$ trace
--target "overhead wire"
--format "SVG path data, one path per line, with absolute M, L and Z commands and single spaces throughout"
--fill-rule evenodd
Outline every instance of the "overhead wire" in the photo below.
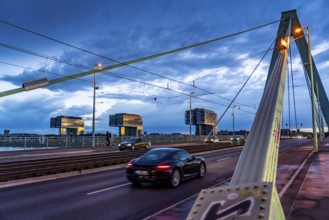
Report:
M 81 68 L 89 70 L 93 69 L 79 64 L 78 64 L 59 59 L 35 52 L 20 48 L 5 44 L 1 43 L 0 42 L 0 46 L 4 45 L 5 47 L 32 55 L 43 58 L 51 59 L 52 60 L 61 63 L 65 63 L 65 64 L 74 66 L 80 68 Z M 169 88 L 156 85 L 130 78 L 124 75 L 117 73 L 113 72 L 103 71 L 102 74 L 109 75 L 118 78 L 125 79 L 131 81 L 136 82 L 147 85 L 171 91 L 182 95 L 189 96 L 191 95 L 178 91 Z M 218 105 L 224 106 L 226 107 L 227 105 L 216 102 L 210 100 L 199 98 L 201 97 L 194 96 L 194 98 Z M 241 109 L 241 111 L 246 111 L 242 109 Z
M 235 100 L 241 92 L 251 77 L 255 72 L 260 64 L 266 56 L 267 54 L 270 50 L 277 39 L 277 36 L 272 42 L 268 48 L 265 53 L 260 60 L 254 69 L 245 82 L 239 90 L 233 99 L 232 99 L 230 104 L 229 105 L 218 120 L 217 121 L 214 127 L 209 133 L 207 136 L 211 135 L 211 134 L 216 126 L 217 127 L 218 124 L 224 116 Z M 277 35 L 278 37 L 283 30 L 282 28 L 279 32 L 279 34 Z
M 230 100 L 228 99 L 223 97 L 215 94 L 199 87 L 196 87 L 193 83 L 193 85 L 168 77 L 137 67 L 133 66 L 128 62 L 122 62 L 115 59 L 104 56 L 87 50 L 67 43 L 42 34 L 36 32 L 28 29 L 11 23 L 0 19 L 0 23 L 1 22 L 5 24 L 16 28 L 36 35 L 47 39 L 56 42 L 70 47 L 85 52 L 83 53 L 88 53 L 92 55 L 124 65 L 150 74 L 170 80 L 175 82 L 194 87 L 200 90 L 208 92 L 208 93 L 216 96 L 223 99 Z M 176 50 L 172 50 L 160 54 L 167 54 L 180 51 L 210 43 L 220 40 L 235 36 L 241 34 L 267 26 L 278 22 L 282 20 L 278 20 L 263 25 L 252 28 L 232 34 L 217 38 L 207 41 L 188 46 L 180 48 Z M 238 103 L 236 103 L 242 105 L 244 104 Z M 243 105 L 249 107 L 251 106 Z
M 294 73 L 292 66 L 292 50 L 290 46 L 289 48 L 290 60 L 291 74 L 292 84 L 293 100 L 294 108 L 295 124 L 297 130 L 298 128 L 297 118 L 296 107 L 295 95 L 295 91 L 294 86 L 295 88 L 294 81 L 294 76 L 293 71 Z
M 61 76 L 66 76 L 66 75 L 55 73 L 48 71 L 44 69 L 44 70 L 34 68 L 23 66 L 16 64 L 11 63 L 2 61 L 0 61 L 0 64 L 5 64 L 11 66 L 18 67 L 24 69 L 35 71 L 42 72 L 54 75 Z M 93 83 L 92 81 L 84 79 L 79 78 L 75 78 L 75 80 L 83 81 L 84 82 Z

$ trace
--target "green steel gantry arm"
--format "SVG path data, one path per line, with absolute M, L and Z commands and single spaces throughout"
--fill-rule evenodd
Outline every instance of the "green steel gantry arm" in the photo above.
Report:
M 262 25 L 238 32 L 233 34 L 231 34 L 202 42 L 186 46 L 176 49 L 170 50 L 156 54 L 136 59 L 128 61 L 105 67 L 101 69 L 96 70 L 92 70 L 64 77 L 49 81 L 48 85 L 52 85 L 55 84 L 82 77 L 89 75 L 91 75 L 95 72 L 101 72 L 121 67 L 148 60 L 174 53 L 185 50 L 204 45 L 212 43 L 221 40 L 241 34 L 254 30 L 273 24 L 279 21 L 281 20 L 275 21 Z M 15 88 L 17 89 L 7 90 L 9 91 L 0 92 L 0 97 L 2 97 L 22 92 L 27 91 L 23 88 Z M 44 87 L 46 86 L 42 86 L 40 87 Z

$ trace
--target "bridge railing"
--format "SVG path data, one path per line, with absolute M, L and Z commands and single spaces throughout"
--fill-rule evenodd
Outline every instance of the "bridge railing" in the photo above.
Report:
M 39 136 L 0 136 L 0 147 L 4 148 L 9 147 L 17 148 L 25 150 L 34 149 L 46 149 L 57 148 L 80 147 L 90 147 L 92 144 L 92 136 L 45 136 L 41 135 Z M 150 140 L 152 144 L 181 143 L 185 142 L 189 142 L 190 135 L 151 135 L 145 136 Z M 120 143 L 131 138 L 130 136 L 112 136 L 111 143 L 115 146 Z M 106 136 L 95 136 L 96 147 L 102 147 L 106 146 Z M 192 135 L 192 142 L 203 142 L 206 136 L 200 135 Z M 218 135 L 219 141 L 229 141 L 232 136 L 230 135 Z

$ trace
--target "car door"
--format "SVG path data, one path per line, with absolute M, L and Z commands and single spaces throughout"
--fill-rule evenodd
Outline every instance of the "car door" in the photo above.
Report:
M 180 151 L 179 154 L 180 159 L 183 163 L 184 164 L 183 167 L 184 177 L 188 177 L 196 174 L 198 169 L 197 170 L 198 165 L 195 161 L 193 156 L 192 156 L 186 152 L 182 151 Z
M 137 149 L 141 148 L 143 143 L 142 144 L 142 139 L 140 138 L 139 137 L 136 141 L 136 145 L 135 143 L 136 149 Z

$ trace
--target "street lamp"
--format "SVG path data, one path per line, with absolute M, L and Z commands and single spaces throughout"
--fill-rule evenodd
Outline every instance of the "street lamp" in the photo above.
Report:
M 235 135 L 234 121 L 234 109 L 236 106 L 235 104 L 232 108 L 233 112 L 232 111 L 233 123 L 233 140 Z
M 98 63 L 94 65 L 94 78 L 93 95 L 93 110 L 92 127 L 92 146 L 94 149 L 95 145 L 95 111 L 96 89 L 97 89 L 96 84 L 96 71 L 97 69 L 102 67 L 102 64 L 100 63 Z
M 313 136 L 314 146 L 313 150 L 314 152 L 318 152 L 317 130 L 316 123 L 316 113 L 315 109 L 314 90 L 314 85 L 313 68 L 311 52 L 311 48 L 310 33 L 309 27 L 308 26 L 305 28 L 307 31 L 306 35 L 308 36 L 308 60 L 309 60 L 308 64 L 310 69 L 311 87 L 311 93 L 312 111 L 312 116 L 313 132 Z M 297 28 L 295 31 L 297 34 L 302 32 L 303 30 L 303 28 Z
M 192 97 L 194 94 L 194 92 L 190 92 L 190 107 L 189 122 L 189 127 L 190 139 L 190 143 L 192 140 L 192 136 L 191 132 L 192 128 L 191 130 L 192 116 Z

